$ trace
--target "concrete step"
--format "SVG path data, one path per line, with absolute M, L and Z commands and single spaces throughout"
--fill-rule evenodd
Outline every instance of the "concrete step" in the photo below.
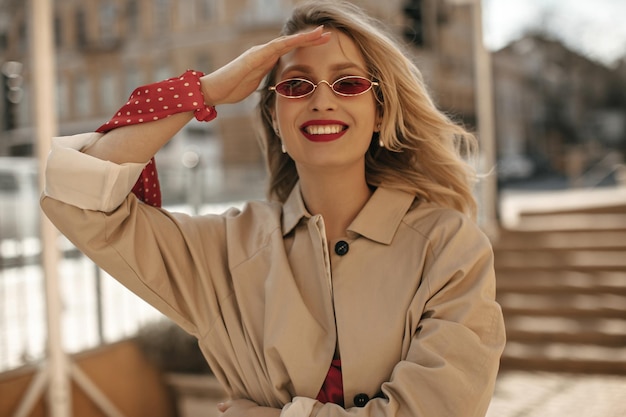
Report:
M 567 318 L 556 316 L 544 316 L 540 317 L 524 316 L 508 316 L 506 320 L 506 327 L 507 337 L 510 342 L 521 342 L 529 344 L 552 343 L 585 344 L 590 344 L 599 346 L 620 347 L 626 347 L 626 320 L 610 318 Z
M 497 295 L 498 301 L 502 307 L 505 317 L 521 316 L 540 317 L 560 317 L 581 319 L 586 318 L 613 318 L 626 320 L 626 296 L 610 293 L 595 295 L 578 294 L 574 295 L 568 294 L 557 295 L 551 294 L 526 294 L 507 293 Z
M 622 213 L 605 213 L 601 214 L 579 213 L 555 214 L 540 214 L 522 216 L 514 230 L 525 231 L 597 231 L 620 230 L 626 229 L 626 214 Z
M 509 341 L 501 359 L 501 369 L 517 369 L 564 372 L 577 372 L 611 374 L 626 374 L 626 347 L 608 347 L 589 344 L 553 343 L 530 344 Z
M 609 205 L 601 206 L 580 198 L 574 193 L 564 193 L 563 198 L 570 199 L 569 203 L 552 200 L 538 201 L 544 205 L 538 208 L 524 198 L 518 201 L 522 208 L 528 205 L 528 210 L 520 209 L 509 224 L 515 229 L 502 230 L 494 244 L 497 285 L 497 298 L 503 309 L 507 334 L 507 344 L 501 361 L 503 369 L 519 369 L 539 371 L 595 373 L 626 375 L 626 208 L 621 197 Z
M 518 250 L 518 251 L 543 249 L 550 250 L 562 250 L 575 249 L 582 250 L 586 249 L 593 250 L 623 250 L 626 254 L 626 230 L 620 230 L 613 229 L 598 231 L 599 230 L 578 231 L 568 230 L 547 232 L 549 231 L 510 231 L 504 230 L 499 233 L 498 239 L 495 245 L 495 249 L 505 251 Z
M 617 347 L 624 347 L 626 344 L 626 334 L 613 334 L 594 331 L 582 331 L 566 332 L 562 331 L 544 332 L 533 330 L 520 330 L 507 328 L 507 341 L 528 344 L 532 345 L 537 344 L 553 343 L 576 344 L 588 344 L 596 346 Z
M 608 187 L 595 189 L 554 190 L 542 192 L 501 192 L 499 210 L 501 223 L 508 228 L 531 230 L 584 230 L 613 229 L 619 224 L 623 230 L 626 223 L 626 187 Z
M 626 200 L 626 188 L 624 189 L 620 189 L 621 197 L 619 198 L 619 202 L 616 201 L 612 204 L 595 205 L 591 204 L 586 207 L 580 207 L 576 208 L 571 206 L 567 207 L 554 208 L 554 204 L 550 209 L 546 208 L 541 210 L 534 210 L 528 209 L 519 213 L 519 216 L 522 218 L 545 215 L 554 215 L 556 216 L 564 214 L 586 214 L 591 215 L 614 214 L 622 214 L 626 213 L 626 204 L 624 203 Z M 592 198 L 590 195 L 588 198 Z
M 533 270 L 559 270 L 590 271 L 599 270 L 622 271 L 626 272 L 626 251 L 622 250 L 591 249 L 581 250 L 547 250 L 543 249 L 519 251 L 517 250 L 503 250 L 495 247 L 494 252 L 496 270 L 502 271 L 514 269 Z
M 505 270 L 499 269 L 497 276 L 497 294 L 515 293 L 522 294 L 557 294 L 608 294 L 626 295 L 626 273 L 619 271 L 601 271 L 597 270 L 585 271 L 577 271 L 565 270 L 551 271 L 539 270 L 531 271 L 520 269 Z

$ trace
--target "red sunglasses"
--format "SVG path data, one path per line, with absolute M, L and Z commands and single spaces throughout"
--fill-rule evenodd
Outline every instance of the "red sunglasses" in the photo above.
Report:
M 313 93 L 318 86 L 322 83 L 328 84 L 336 95 L 348 97 L 357 96 L 365 93 L 375 86 L 380 85 L 376 82 L 360 76 L 347 76 L 338 79 L 331 84 L 325 80 L 321 80 L 316 84 L 306 79 L 298 78 L 293 78 L 284 80 L 269 88 L 270 91 L 274 91 L 281 96 L 286 98 L 293 99 L 305 97 Z

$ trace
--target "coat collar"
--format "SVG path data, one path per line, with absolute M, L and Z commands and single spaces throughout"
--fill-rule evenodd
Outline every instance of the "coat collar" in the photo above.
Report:
M 348 238 L 351 234 L 360 235 L 383 244 L 390 244 L 402 220 L 414 202 L 415 196 L 411 194 L 397 189 L 378 187 L 348 228 Z M 313 217 L 308 211 L 303 201 L 299 182 L 294 187 L 283 206 L 282 230 L 284 236 L 291 232 L 301 220 Z

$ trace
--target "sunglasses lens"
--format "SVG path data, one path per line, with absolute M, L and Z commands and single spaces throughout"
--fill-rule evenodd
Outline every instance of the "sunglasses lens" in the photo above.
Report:
M 367 79 L 359 77 L 346 77 L 338 80 L 333 84 L 333 88 L 337 93 L 345 95 L 358 95 L 363 93 L 367 91 L 372 85 L 371 81 Z
M 316 84 L 306 79 L 301 79 L 296 78 L 284 80 L 275 85 L 272 89 L 282 96 L 290 98 L 298 98 L 306 96 L 312 93 L 316 89 Z M 331 87 L 336 94 L 346 96 L 354 96 L 362 94 L 368 91 L 372 88 L 373 82 L 366 78 L 358 76 L 347 76 L 334 82 Z M 323 80 L 319 82 L 329 83 Z
M 314 88 L 314 84 L 305 80 L 297 79 L 289 79 L 291 80 L 286 80 L 279 83 L 275 86 L 275 89 L 278 94 L 289 97 L 297 97 L 306 95 L 312 92 Z

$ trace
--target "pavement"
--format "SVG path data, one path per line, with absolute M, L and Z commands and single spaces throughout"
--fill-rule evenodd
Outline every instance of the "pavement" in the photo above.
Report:
M 486 417 L 626 417 L 626 375 L 597 375 L 563 374 L 541 372 L 511 371 L 501 371 L 498 378 L 494 395 Z

